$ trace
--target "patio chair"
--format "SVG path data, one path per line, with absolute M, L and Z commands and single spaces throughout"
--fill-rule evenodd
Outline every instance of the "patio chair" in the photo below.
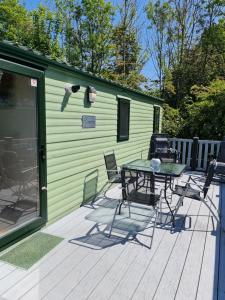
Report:
M 114 151 L 108 154 L 104 154 L 104 157 L 106 168 L 108 179 L 109 182 L 112 183 L 120 183 L 121 181 L 120 171 L 119 170 L 117 166 L 116 159 Z
M 108 190 L 114 183 L 121 183 L 121 177 L 120 170 L 117 165 L 116 159 L 114 151 L 108 154 L 104 154 L 104 157 L 107 174 L 108 178 L 108 183 L 107 181 L 106 185 L 109 184 Z M 134 184 L 134 182 L 138 179 L 131 176 L 129 176 L 129 173 L 128 176 L 126 178 L 128 181 Z
M 81 206 L 85 205 L 85 204 L 89 203 L 93 204 L 98 194 L 97 188 L 98 186 L 99 171 L 97 169 L 93 171 L 85 176 L 83 190 L 83 200 L 81 204 Z
M 184 186 L 178 185 L 176 185 L 173 194 L 176 194 L 180 196 L 179 200 L 178 201 L 176 211 L 180 208 L 178 207 L 183 204 L 183 201 L 185 197 L 187 197 L 195 200 L 200 201 L 206 205 L 212 214 L 218 222 L 220 225 L 220 217 L 216 216 L 214 212 L 210 206 L 207 201 L 208 200 L 211 205 L 217 210 L 216 206 L 215 205 L 212 201 L 210 197 L 207 195 L 214 175 L 217 167 L 217 163 L 214 159 L 210 164 L 208 168 L 208 172 L 206 177 L 205 178 L 205 182 L 202 182 L 202 176 L 194 176 L 190 175 L 187 181 L 181 181 L 181 182 L 186 184 Z M 201 181 L 197 180 L 201 178 Z
M 122 205 L 124 205 L 127 203 L 129 215 L 129 219 L 133 213 L 131 213 L 132 206 L 133 208 L 132 203 L 133 203 L 137 204 L 143 208 L 149 209 L 149 206 L 153 207 L 152 208 L 152 214 L 150 218 L 150 222 L 152 222 L 153 226 L 150 244 L 149 247 L 151 249 L 153 241 L 154 236 L 155 228 L 157 224 L 158 216 L 159 209 L 161 208 L 161 199 L 163 194 L 163 190 L 161 190 L 159 195 L 152 191 L 150 185 L 145 186 L 141 189 L 137 189 L 132 186 L 130 182 L 126 182 L 126 190 L 127 198 L 124 202 L 124 200 L 120 200 L 117 205 L 115 209 L 113 218 L 109 231 L 109 237 L 111 237 L 112 231 L 113 230 L 116 219 L 117 214 L 121 212 Z M 138 172 L 134 177 L 136 180 L 136 176 L 138 176 Z M 136 233 L 138 233 L 138 229 Z
M 174 163 L 178 162 L 179 158 L 179 156 L 177 150 L 170 147 L 170 143 L 167 134 L 153 134 L 151 140 L 151 150 L 149 155 L 149 159 L 154 158 L 158 158 L 163 162 L 170 162 Z

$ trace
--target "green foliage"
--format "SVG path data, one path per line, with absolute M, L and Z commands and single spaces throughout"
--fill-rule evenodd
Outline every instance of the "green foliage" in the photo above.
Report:
M 58 23 L 57 15 L 49 10 L 46 6 L 41 5 L 35 10 L 31 11 L 30 15 L 32 22 L 30 34 L 29 39 L 27 44 L 32 48 L 37 50 L 46 55 L 49 55 L 54 58 L 60 57 L 62 54 L 59 44 L 58 37 L 59 36 Z
M 112 24 L 111 22 L 113 14 L 113 8 L 110 2 L 106 2 L 103 0 L 83 0 L 82 3 L 84 18 L 83 23 L 83 27 L 85 32 L 84 36 L 86 43 L 86 56 L 87 60 L 86 65 L 86 69 L 94 73 L 101 73 L 101 71 L 106 65 L 109 59 L 111 47 L 112 28 Z
M 41 5 L 35 10 L 29 12 L 16 0 L 2 0 L 0 3 L 0 39 L 10 40 L 25 45 L 34 49 L 38 50 L 44 54 L 49 55 L 53 57 L 59 57 L 61 53 L 57 37 L 58 33 L 56 33 L 57 21 L 56 15 L 52 12 L 46 7 Z
M 111 41 L 112 51 L 112 55 L 111 60 L 109 65 L 104 72 L 105 76 L 110 79 L 115 80 L 135 89 L 139 89 L 141 85 L 147 81 L 145 77 L 141 72 L 143 66 L 145 61 L 145 54 L 142 55 L 142 50 L 138 41 L 137 28 L 135 24 L 137 16 L 137 12 L 136 1 L 132 0 L 124 0 L 122 5 L 120 8 L 120 18 L 118 23 L 113 29 Z
M 153 40 L 153 44 L 154 50 L 152 51 L 155 59 L 157 68 L 156 69 L 158 77 L 159 83 L 159 88 L 162 94 L 163 92 L 163 82 L 165 78 L 167 70 L 171 62 L 171 54 L 170 47 L 165 47 L 165 44 L 170 45 L 172 41 L 172 37 L 170 33 L 170 25 L 173 18 L 173 10 L 169 2 L 165 1 L 166 2 L 162 2 L 158 0 L 153 3 L 152 1 L 148 1 L 145 9 L 146 11 L 147 17 L 150 23 L 148 29 L 152 30 L 151 31 L 151 39 Z M 152 35 L 152 31 L 155 33 Z
M 80 1 L 66 0 L 55 0 L 59 20 L 62 27 L 61 40 L 63 41 L 62 45 L 64 54 L 68 62 L 78 67 L 86 69 L 86 70 L 94 73 L 101 74 L 110 58 L 112 29 L 112 18 L 114 14 L 114 9 L 110 2 L 106 2 L 105 0 L 84 0 Z
M 141 73 L 145 57 L 141 55 L 141 48 L 137 36 L 137 29 L 135 24 L 136 12 L 136 7 L 135 0 L 124 0 L 124 4 L 119 8 L 121 19 L 118 24 L 113 26 L 113 20 L 115 9 L 109 1 L 103 0 L 54 0 L 53 9 L 43 5 L 39 5 L 37 9 L 29 11 L 16 0 L 0 0 L 0 39 L 4 39 L 18 42 L 29 47 L 40 51 L 40 52 L 53 58 L 62 58 L 71 64 L 96 74 L 100 74 L 134 88 L 139 89 L 142 84 L 146 82 L 146 78 Z
M 186 106 L 186 114 L 185 123 L 182 130 L 182 135 L 186 137 L 192 137 L 196 135 L 203 139 L 221 140 L 225 134 L 225 80 L 217 79 L 212 82 L 209 86 L 194 86 L 192 89 L 192 93 L 196 96 L 197 101 L 193 103 Z
M 148 2 L 146 12 L 149 23 L 149 33 L 154 42 L 153 45 L 154 60 L 158 77 L 159 89 L 163 98 L 167 104 L 164 109 L 163 130 L 173 135 L 187 138 L 191 138 L 195 135 L 207 139 L 221 139 L 225 134 L 225 91 L 224 83 L 225 75 L 225 0 L 195 0 L 191 1 L 179 0 L 161 1 L 157 0 Z
M 31 24 L 28 17 L 28 13 L 26 9 L 21 5 L 20 5 L 18 0 L 1 0 L 0 3 L 0 39 L 10 40 L 21 43 L 26 44 L 27 38 L 28 40 L 29 29 L 31 25 Z
M 183 126 L 183 122 L 184 122 L 178 109 L 173 108 L 168 105 L 169 104 L 164 104 L 163 109 L 162 127 L 162 131 L 163 133 L 167 133 L 172 137 L 177 137 L 181 131 Z

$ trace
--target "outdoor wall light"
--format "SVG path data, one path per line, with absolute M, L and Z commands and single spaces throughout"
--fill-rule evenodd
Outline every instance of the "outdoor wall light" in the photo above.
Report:
M 66 84 L 65 87 L 65 91 L 70 94 L 72 93 L 76 93 L 80 88 L 80 85 L 78 85 Z
M 91 86 L 88 86 L 87 88 L 88 100 L 89 102 L 93 103 L 97 100 L 96 99 L 97 92 L 95 88 Z

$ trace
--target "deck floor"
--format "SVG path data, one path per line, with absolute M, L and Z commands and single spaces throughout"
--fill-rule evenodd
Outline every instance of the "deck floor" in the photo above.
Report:
M 0 299 L 25 299 L 29 300 L 42 299 L 54 300 L 61 299 L 71 299 L 76 300 L 87 299 L 100 300 L 113 299 L 118 300 L 133 299 L 137 300 L 164 299 L 190 300 L 198 299 L 225 300 L 225 234 L 219 227 L 216 220 L 206 206 L 198 201 L 185 198 L 184 205 L 179 208 L 179 216 L 182 221 L 187 216 L 181 226 L 177 226 L 175 232 L 171 233 L 168 226 L 158 226 L 155 231 L 152 248 L 148 249 L 145 245 L 149 245 L 150 241 L 149 233 L 153 229 L 148 227 L 137 235 L 137 239 L 133 239 L 125 229 L 121 230 L 115 229 L 110 239 L 103 233 L 110 218 L 109 214 L 112 208 L 101 206 L 104 201 L 109 199 L 102 200 L 93 208 L 84 206 L 41 231 L 65 238 L 61 243 L 37 263 L 28 270 L 24 270 L 0 261 Z M 212 184 L 208 195 L 213 198 L 213 202 L 220 210 L 221 214 L 225 215 L 225 185 Z M 108 197 L 118 198 L 122 192 L 118 186 L 109 191 Z M 103 224 L 96 225 L 98 218 Z M 104 212 L 104 216 L 99 215 L 97 211 Z M 135 213 L 139 210 L 136 208 Z

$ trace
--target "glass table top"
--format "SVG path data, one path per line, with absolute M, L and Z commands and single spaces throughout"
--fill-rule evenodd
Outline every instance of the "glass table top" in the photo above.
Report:
M 185 164 L 171 163 L 161 163 L 159 167 L 157 169 L 152 167 L 151 164 L 151 160 L 146 160 L 138 159 L 123 165 L 122 164 L 122 169 L 125 170 L 129 170 L 147 172 L 151 173 L 153 172 L 156 174 L 167 176 L 172 176 L 177 177 L 181 175 L 184 170 L 185 170 L 186 166 Z

